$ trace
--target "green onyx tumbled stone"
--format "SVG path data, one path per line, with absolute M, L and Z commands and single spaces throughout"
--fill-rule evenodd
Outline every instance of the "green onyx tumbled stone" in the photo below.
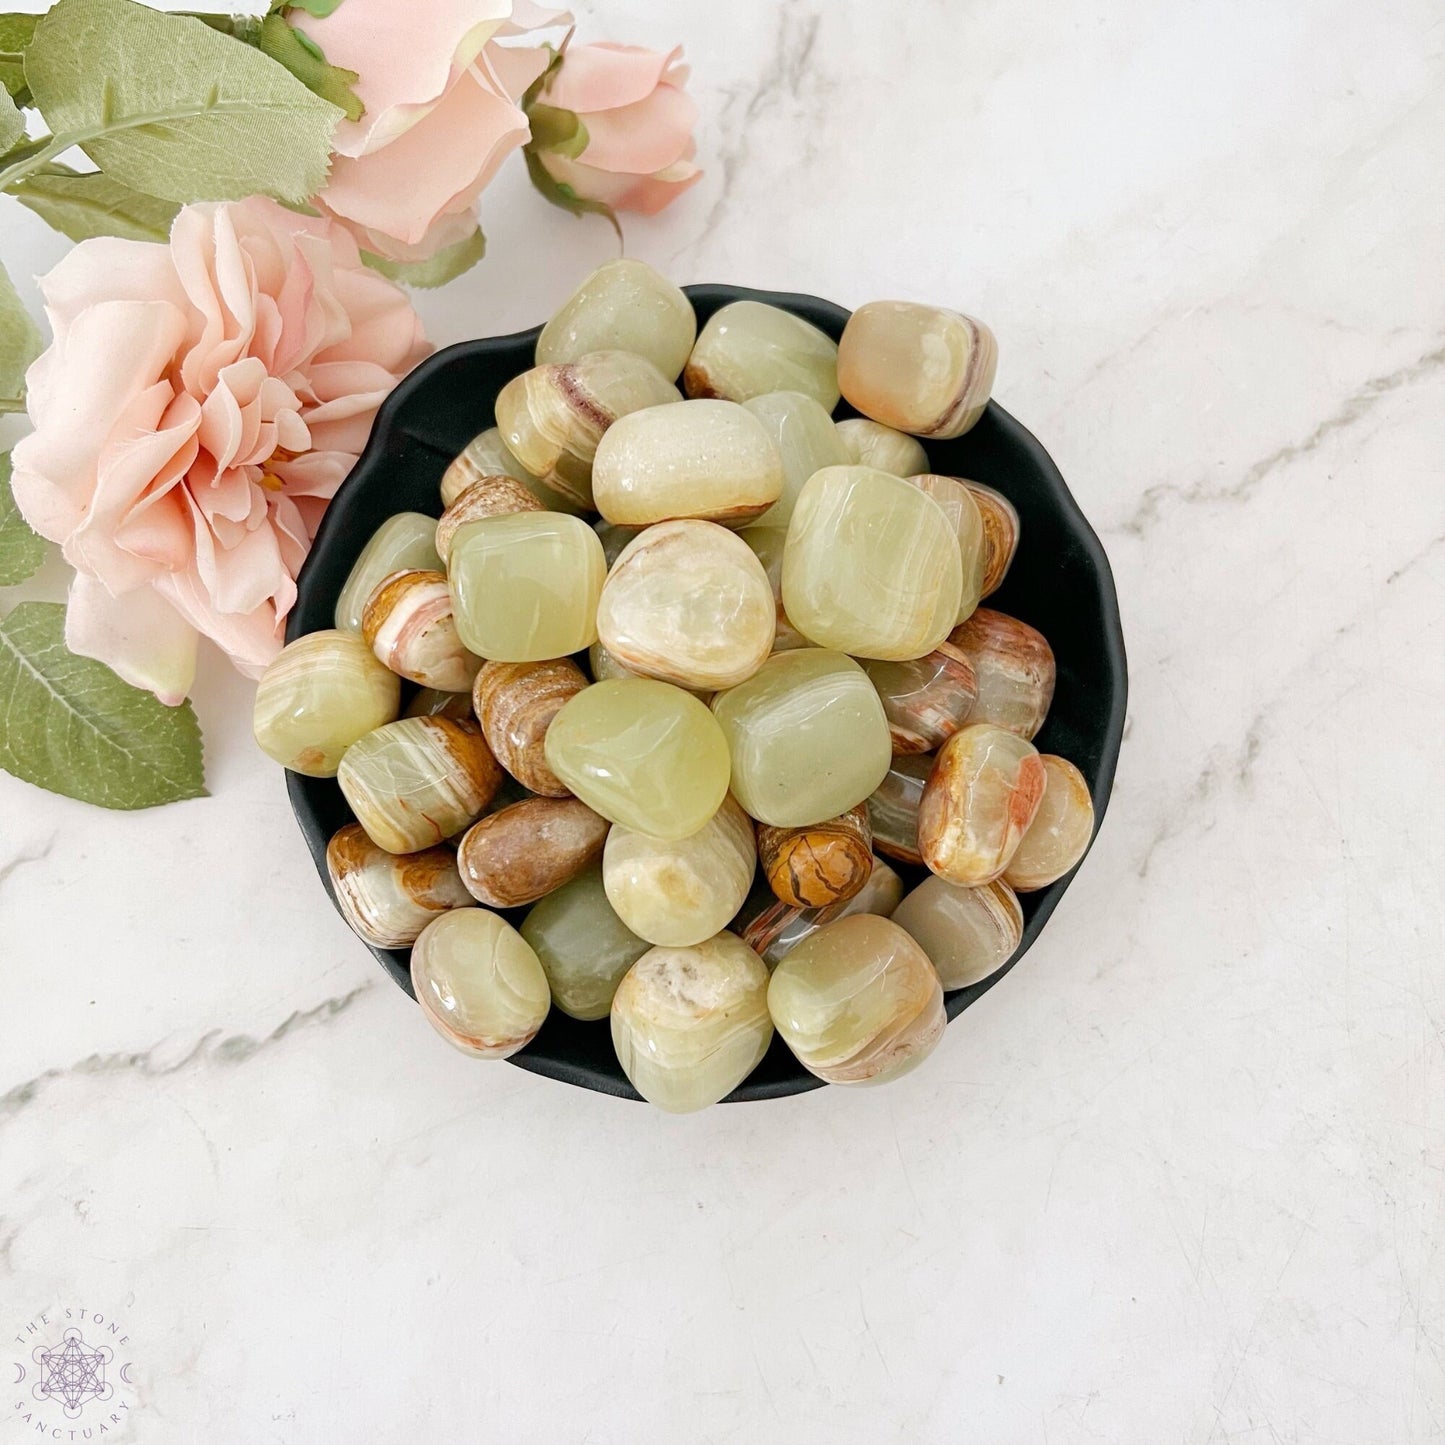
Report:
M 834 424 L 849 454 L 846 460 L 854 464 L 868 466 L 905 478 L 929 471 L 928 457 L 921 443 L 913 437 L 865 417 L 844 419 Z
M 860 665 L 836 651 L 809 648 L 773 654 L 751 679 L 714 697 L 712 706 L 732 759 L 732 788 L 737 799 L 755 820 L 778 827 L 804 826 L 833 818 L 867 798 L 887 775 L 891 757 L 890 729 L 877 692 Z
M 413 570 L 437 571 L 442 567 L 435 543 L 437 519 L 415 512 L 402 512 L 389 517 L 376 531 L 359 554 L 338 597 L 335 612 L 336 628 L 360 634 L 362 627 L 362 615 L 369 596 L 381 581 L 395 572 Z
M 503 1059 L 517 1052 L 535 1037 L 550 1010 L 550 993 L 545 973 L 532 947 L 503 918 L 485 909 L 470 907 L 450 911 L 429 924 L 413 944 L 410 965 L 412 986 L 425 1018 L 448 1043 L 474 1058 Z
M 593 351 L 618 350 L 645 357 L 669 380 L 678 377 L 695 341 L 698 326 L 691 304 L 679 287 L 644 262 L 624 257 L 605 263 L 590 274 L 543 328 L 536 345 L 536 364 L 572 362 Z
M 901 479 L 868 467 L 828 467 L 814 474 L 800 493 L 788 532 L 782 568 L 782 602 L 792 624 L 817 645 L 862 657 L 895 661 L 922 657 L 944 641 L 957 620 L 963 595 L 963 570 L 957 533 L 938 502 Z
M 819 402 L 800 392 L 780 391 L 749 399 L 743 404 L 763 425 L 778 452 L 783 468 L 783 491 L 776 503 L 749 525 L 753 526 L 786 528 L 791 519 L 798 494 L 814 472 L 828 466 L 849 464 L 853 458 L 831 415 Z
M 608 820 L 658 839 L 675 840 L 694 835 L 714 816 L 727 793 L 730 773 L 728 748 L 721 728 L 704 704 L 684 690 L 652 679 L 622 677 L 596 683 L 570 699 L 553 718 L 546 733 L 545 754 L 549 768 L 585 803 Z
M 606 1018 L 618 985 L 630 966 L 653 945 L 630 930 L 613 909 L 604 887 L 602 868 L 597 865 L 556 889 L 534 905 L 521 925 L 521 934 L 536 953 L 546 973 L 554 1004 L 564 1013 L 581 1020 Z
M 768 970 L 756 953 L 732 933 L 724 932 L 691 947 L 654 947 L 637 961 L 620 984 L 611 1009 L 611 1033 L 619 1063 L 638 1092 L 653 1105 L 669 1112 L 690 1112 L 720 1101 L 750 1074 L 766 1054 L 774 1029 L 768 1013 Z
M 585 650 L 597 640 L 596 609 L 606 572 L 602 543 L 591 527 L 576 517 L 550 512 L 525 512 L 488 517 L 457 529 L 447 562 L 457 631 L 465 646 L 478 656 L 491 661 L 526 662 L 550 660 Z
M 827 1082 L 845 1084 L 880 1083 L 900 1076 L 922 1061 L 940 1041 L 946 1022 L 940 978 L 920 945 L 897 922 L 867 914 L 857 914 L 826 925 L 793 947 L 774 972 L 768 990 L 769 1009 L 779 1033 L 805 1068 Z
M 608 429 L 597 447 L 592 479 L 595 506 L 610 523 L 638 528 L 667 520 L 693 517 L 739 527 L 769 509 L 782 493 L 782 462 L 764 426 L 746 408 L 727 400 L 697 399 L 646 407 L 619 419 Z
M 436 715 L 406 718 L 374 729 L 348 748 L 337 774 L 338 784 L 357 821 L 377 846 L 394 854 L 412 853 L 436 846 L 472 823 L 495 797 L 504 777 L 476 723 Z
M 961 436 L 977 422 L 988 403 L 997 365 L 997 343 L 986 324 L 957 312 L 906 301 L 878 301 L 862 306 L 851 315 L 839 343 L 837 370 L 842 395 L 863 415 L 907 434 L 945 439 Z
M 253 726 L 256 742 L 267 755 L 287 769 L 313 777 L 334 777 L 347 749 L 360 738 L 396 718 L 400 700 L 400 678 L 379 662 L 359 632 L 323 629 L 290 642 L 265 670 L 258 684 L 254 703 Z
M 443 507 L 448 509 L 467 488 L 486 477 L 509 476 L 523 485 L 545 510 L 572 513 L 587 510 L 582 502 L 554 489 L 526 470 L 505 445 L 498 428 L 494 426 L 477 435 L 447 468 L 443 475 L 440 490 Z
M 819 329 L 790 312 L 763 303 L 744 300 L 720 308 L 704 325 L 684 370 L 683 385 L 688 397 L 717 397 L 739 402 L 775 391 L 795 391 L 807 394 L 831 412 L 838 402 L 837 345 Z

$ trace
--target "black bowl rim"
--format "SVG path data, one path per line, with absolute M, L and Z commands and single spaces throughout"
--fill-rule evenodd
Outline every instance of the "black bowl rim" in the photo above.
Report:
M 1103 630 L 1101 645 L 1110 698 L 1098 771 L 1092 791 L 1096 826 L 1085 859 L 1097 840 L 1109 802 L 1122 742 L 1128 695 L 1127 661 L 1116 587 L 1107 554 L 1053 460 L 1034 435 L 993 399 L 986 410 L 1004 437 L 1026 454 L 1086 553 L 1098 580 Z M 301 635 L 299 602 L 316 558 L 325 552 L 333 534 L 347 529 L 349 485 L 382 464 L 398 414 L 458 354 L 479 355 L 534 346 L 542 327 L 536 326 L 504 335 L 457 342 L 432 354 L 402 379 L 380 406 L 365 448 L 327 508 L 297 581 L 299 601 L 288 619 L 286 642 Z M 755 301 L 785 309 L 838 334 L 851 313 L 839 305 L 811 295 L 711 283 L 683 287 L 689 299 L 710 311 L 738 300 Z M 1035 902 L 1019 944 L 1006 964 L 978 984 L 945 994 L 945 1009 L 950 1022 L 1012 971 L 1034 943 L 1081 866 L 1084 858 L 1068 874 L 1033 895 Z M 565 1059 L 532 1052 L 531 1046 L 510 1057 L 509 1062 L 536 1074 L 617 1097 L 640 1099 L 626 1082 Z M 285 777 L 293 811 L 328 896 L 335 902 L 325 858 L 328 837 L 304 793 L 306 780 L 289 771 Z M 805 1074 L 759 1083 L 745 1081 L 722 1102 L 741 1102 L 785 1097 L 822 1087 L 824 1080 Z M 411 996 L 410 977 L 392 952 L 367 945 L 391 978 Z

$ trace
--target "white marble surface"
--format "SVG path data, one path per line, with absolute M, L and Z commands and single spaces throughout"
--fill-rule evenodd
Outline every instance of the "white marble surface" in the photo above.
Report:
M 1445 702 L 1445 146 L 1445 31 L 1430 0 L 1061 4 L 733 0 L 727 6 L 603 0 L 579 7 L 589 34 L 688 44 L 703 110 L 707 181 L 667 215 L 629 228 L 630 248 L 678 277 L 810 290 L 853 305 L 882 293 L 954 303 L 987 317 L 1000 335 L 999 395 L 1048 445 L 1112 553 L 1134 679 L 1129 734 L 1107 823 L 1084 870 L 1024 965 L 954 1026 L 930 1065 L 896 1086 L 669 1118 L 448 1052 L 325 904 L 289 815 L 281 777 L 248 744 L 249 687 L 210 658 L 196 695 L 210 747 L 210 798 L 141 816 L 93 812 L 0 776 L 0 1362 L 28 1355 L 9 1327 L 70 1305 L 121 1319 L 136 1383 L 119 1437 L 145 1442 L 524 1441 L 1292 1442 L 1388 1445 L 1445 1438 L 1445 1021 L 1441 715 Z M 514 171 L 485 209 L 492 254 L 466 281 L 421 303 L 438 342 L 535 323 L 610 246 L 606 227 L 548 212 Z M 5 202 L 0 235 L 12 271 L 41 271 L 60 251 L 36 220 Z M 0 1442 L 36 1437 L 22 1422 L 5 1387 Z

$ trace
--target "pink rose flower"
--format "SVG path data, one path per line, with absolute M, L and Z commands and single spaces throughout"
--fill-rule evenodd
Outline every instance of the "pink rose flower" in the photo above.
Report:
M 602 43 L 570 46 L 539 97 L 544 104 L 576 114 L 585 128 L 586 146 L 575 157 L 562 148 L 538 146 L 537 157 L 553 179 L 582 198 L 649 215 L 657 213 L 700 178 L 692 133 L 698 108 L 683 89 L 689 69 L 679 63 L 681 46 L 666 54 L 637 47 Z
M 354 90 L 366 109 L 360 121 L 342 121 L 332 141 L 336 151 L 327 186 L 316 199 L 319 208 L 347 224 L 365 248 L 398 261 L 420 260 L 467 238 L 476 230 L 475 202 L 506 157 L 528 139 L 528 121 L 516 102 L 545 69 L 549 55 L 540 47 L 510 48 L 492 42 L 567 19 L 565 11 L 544 10 L 527 0 L 426 0 L 424 18 L 416 6 L 392 0 L 348 0 L 325 19 L 291 11 L 290 22 L 320 46 L 329 62 L 360 74 Z
M 41 282 L 54 342 L 27 372 L 28 409 L 36 430 L 14 447 L 13 495 L 31 527 L 62 546 L 75 572 L 67 613 L 67 644 L 172 705 L 184 699 L 193 679 L 198 633 L 212 638 L 247 675 L 257 676 L 281 646 L 284 620 L 296 597 L 295 579 L 328 501 L 356 460 L 379 404 L 400 378 L 429 352 L 419 321 L 400 289 L 362 264 L 353 238 L 328 220 L 302 217 L 260 197 L 236 203 L 186 206 L 176 218 L 168 245 L 100 237 L 78 244 Z

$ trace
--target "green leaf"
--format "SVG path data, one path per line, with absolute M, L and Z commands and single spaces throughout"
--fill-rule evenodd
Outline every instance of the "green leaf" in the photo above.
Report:
M 8 452 L 0 455 L 0 586 L 13 586 L 27 579 L 41 566 L 45 557 L 45 542 L 30 529 L 16 506 L 10 484 L 11 460 Z
M 358 120 L 364 112 L 364 105 L 351 88 L 359 79 L 357 72 L 330 65 L 317 45 L 292 27 L 280 15 L 269 15 L 262 23 L 256 43 L 261 51 L 283 66 L 312 92 L 340 108 L 349 120 Z
M 78 143 L 102 171 L 135 190 L 178 202 L 235 199 L 259 192 L 287 201 L 303 200 L 323 187 L 329 162 L 331 132 L 343 114 L 260 51 L 188 17 L 153 11 L 131 0 L 60 0 L 38 25 L 24 60 L 29 86 L 56 139 L 52 147 Z M 0 185 L 11 185 L 19 176 L 0 172 Z M 28 162 L 24 175 L 39 168 Z
M 424 261 L 398 262 L 364 251 L 362 257 L 366 264 L 397 282 L 419 288 L 434 288 L 445 284 L 464 272 L 483 258 L 486 249 L 484 233 L 478 228 L 469 236 Z
M 24 117 L 7 89 L 0 92 L 0 155 L 8 152 L 25 136 L 26 130 Z
M 16 292 L 7 272 L 0 265 L 0 411 L 17 411 L 23 408 L 24 372 L 42 349 L 42 339 L 38 327 Z
M 24 52 L 28 45 L 40 16 L 35 14 L 0 14 L 0 82 L 18 105 L 26 104 L 30 98 L 24 74 Z
M 49 791 L 113 809 L 136 809 L 205 795 L 201 737 L 190 703 L 173 708 L 163 705 L 150 694 L 127 685 L 102 663 L 70 654 L 64 643 L 64 605 L 29 601 L 16 606 L 0 624 L 0 694 L 6 698 L 5 726 L 0 732 L 0 768 Z
M 286 8 L 299 9 L 317 18 L 324 18 L 332 14 L 340 6 L 341 0 L 291 0 Z
M 551 203 L 577 216 L 588 214 L 598 214 L 605 217 L 621 241 L 623 235 L 614 210 L 607 203 L 580 197 L 571 186 L 557 181 L 547 170 L 538 151 L 530 144 L 523 149 L 530 179 L 535 188 Z
M 16 181 L 9 193 L 62 234 L 77 242 L 93 237 L 107 235 L 146 241 L 166 241 L 179 206 L 174 201 L 162 200 L 136 191 L 102 172 L 80 173 L 54 164 L 43 171 Z

